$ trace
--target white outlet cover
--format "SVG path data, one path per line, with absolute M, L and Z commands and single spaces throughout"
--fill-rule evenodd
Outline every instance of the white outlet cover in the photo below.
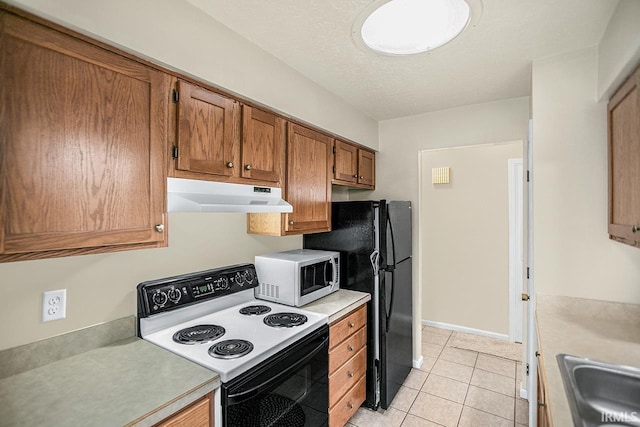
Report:
M 46 322 L 54 320 L 61 319 L 66 317 L 66 289 L 60 289 L 62 290 L 47 291 L 43 293 L 42 308 L 42 321 Z

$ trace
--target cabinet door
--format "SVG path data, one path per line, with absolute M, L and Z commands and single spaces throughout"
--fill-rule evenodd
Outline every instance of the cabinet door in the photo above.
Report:
M 608 107 L 609 131 L 609 233 L 612 238 L 640 247 L 640 96 L 640 67 L 623 85 L 610 100 Z
M 243 120 L 241 152 L 242 164 L 241 176 L 245 178 L 281 183 L 283 178 L 285 152 L 284 154 L 286 131 L 286 121 L 278 116 L 244 105 L 242 108 Z
M 234 145 L 237 140 L 238 132 L 236 120 L 238 103 L 233 100 L 186 82 L 178 81 L 178 118 L 177 143 L 179 151 L 177 166 L 179 170 L 223 176 L 232 176 L 237 169 L 234 153 Z
M 285 215 L 285 233 L 290 234 L 298 234 L 308 232 L 314 232 L 329 231 L 331 224 L 331 211 L 330 207 L 331 193 L 331 154 L 333 139 L 320 133 L 295 124 L 289 123 L 288 131 L 286 200 L 293 206 L 293 212 Z
M 334 147 L 334 179 L 348 183 L 358 183 L 358 148 L 355 146 L 336 139 Z
M 373 187 L 375 186 L 375 153 L 368 151 L 360 149 L 358 151 L 358 183 L 368 186 Z
M 168 95 L 169 86 L 164 74 L 83 41 L 9 14 L 0 14 L 1 25 L 0 54 L 0 153 L 2 164 L 0 168 L 0 254 L 18 254 L 84 248 L 139 244 L 158 246 L 164 241 L 163 227 L 155 227 L 163 223 L 166 173 L 164 160 Z M 31 258 L 60 255 L 56 254 L 40 255 Z

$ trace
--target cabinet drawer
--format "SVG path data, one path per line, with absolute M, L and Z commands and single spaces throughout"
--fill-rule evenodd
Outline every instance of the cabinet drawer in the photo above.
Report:
M 361 328 L 366 324 L 366 305 L 364 305 L 353 312 L 338 322 L 330 326 L 329 348 L 332 349 Z
M 181 411 L 158 424 L 154 427 L 208 427 L 212 426 L 211 417 L 211 400 L 209 396 L 206 397 L 195 403 L 189 407 Z
M 354 414 L 364 401 L 366 392 L 366 378 L 364 375 L 347 393 L 329 412 L 329 427 L 343 427 L 346 423 Z
M 341 367 L 329 376 L 329 407 L 332 408 L 345 394 L 366 372 L 366 345 L 357 354 Z
M 359 351 L 362 347 L 366 345 L 367 337 L 367 330 L 366 326 L 357 331 L 335 347 L 329 354 L 329 373 L 332 373 L 339 368 Z

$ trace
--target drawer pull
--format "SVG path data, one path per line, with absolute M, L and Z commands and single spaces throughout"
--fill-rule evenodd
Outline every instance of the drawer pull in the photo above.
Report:
M 353 346 L 349 345 L 348 348 L 348 350 L 352 352 L 354 350 Z
M 352 404 L 354 403 L 350 402 L 348 404 L 349 409 L 352 409 L 354 405 Z
M 353 371 L 349 371 L 348 374 L 349 377 L 353 377 L 354 376 L 354 372 Z
M 354 322 L 349 322 L 349 328 L 353 328 L 355 326 Z

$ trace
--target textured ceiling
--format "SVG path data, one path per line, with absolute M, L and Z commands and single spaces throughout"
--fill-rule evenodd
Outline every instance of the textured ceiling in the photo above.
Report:
M 619 0 L 482 0 L 482 12 L 474 27 L 470 27 L 450 44 L 430 52 L 406 57 L 380 55 L 359 47 L 352 38 L 352 25 L 359 13 L 373 1 L 371 0 L 184 0 L 192 4 L 320 85 L 375 119 L 381 120 L 488 101 L 530 95 L 531 60 L 592 46 L 598 43 Z

